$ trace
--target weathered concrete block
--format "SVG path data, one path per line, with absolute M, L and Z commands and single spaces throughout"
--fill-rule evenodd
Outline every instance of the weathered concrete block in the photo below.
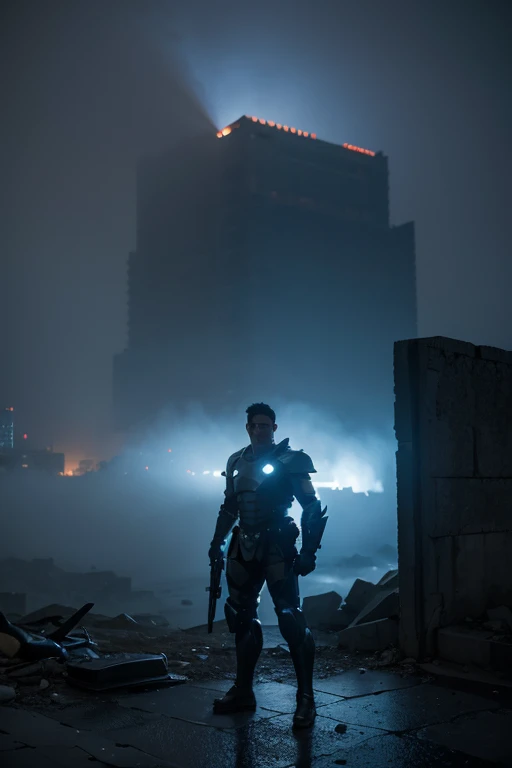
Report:
M 302 609 L 309 627 L 313 628 L 330 627 L 337 618 L 337 613 L 342 602 L 342 598 L 335 590 L 330 592 L 312 596 L 305 597 L 302 604 Z
M 432 534 L 436 537 L 451 535 L 482 533 L 510 530 L 511 525 L 512 491 L 512 479 L 446 478 L 435 479 L 436 494 L 436 512 Z
M 467 630 L 462 627 L 446 627 L 439 630 L 437 634 L 437 641 L 438 655 L 443 659 L 457 662 L 461 664 L 476 664 L 477 666 L 484 667 L 490 665 L 490 646 L 489 641 L 493 634 L 489 631 L 471 630 Z
M 442 336 L 438 336 L 434 337 L 426 337 L 415 340 L 421 345 L 431 348 L 440 350 L 448 356 L 463 355 L 471 358 L 476 356 L 477 347 L 469 342 L 467 342 Z
M 379 581 L 377 584 L 378 587 L 389 589 L 394 589 L 399 586 L 398 573 L 398 569 L 392 569 L 385 574 Z
M 509 563 L 512 540 L 510 513 L 512 506 L 512 419 L 507 416 L 512 412 L 512 353 L 440 337 L 402 342 L 395 346 L 395 428 L 398 440 L 397 463 L 399 572 L 401 613 L 400 630 L 401 648 L 406 655 L 415 657 L 434 646 L 440 628 L 461 621 L 467 616 L 478 618 L 491 606 L 512 606 L 512 570 Z M 494 640 L 490 652 L 481 638 L 464 639 L 468 659 L 479 657 L 479 663 L 505 664 L 512 647 Z M 455 661 L 461 662 L 460 638 L 452 633 L 438 636 L 448 655 L 452 651 Z
M 398 617 L 399 613 L 399 597 L 398 588 L 391 590 L 382 590 L 377 594 L 373 598 L 359 613 L 350 626 L 354 626 L 360 624 L 386 618 Z
M 394 390 L 395 394 L 394 413 L 394 426 L 397 442 L 410 442 L 412 438 L 415 419 L 415 403 L 414 398 L 416 386 L 416 372 L 411 364 L 411 352 L 413 348 L 414 341 L 396 341 L 394 345 Z
M 505 363 L 512 366 L 512 351 L 509 351 L 498 348 L 487 346 L 478 346 L 478 353 L 481 359 L 489 361 Z
M 358 650 L 366 651 L 383 650 L 390 645 L 398 642 L 398 621 L 386 618 L 350 627 L 341 631 L 338 636 L 340 647 L 346 647 L 353 651 Z
M 329 629 L 334 630 L 340 630 L 345 628 L 349 626 L 355 617 L 354 613 L 347 610 L 346 606 L 342 607 L 330 615 Z
M 509 562 L 512 549 L 512 532 L 500 533 L 477 534 L 449 537 L 442 537 L 434 540 L 434 551 L 433 566 L 437 571 L 437 582 L 442 593 L 444 606 L 442 625 L 454 624 L 468 616 L 476 619 L 484 613 L 489 606 L 512 605 L 512 569 Z
M 431 477 L 447 476 L 452 477 L 471 477 L 474 473 L 474 437 L 473 433 L 475 402 L 475 395 L 472 383 L 472 371 L 475 360 L 463 355 L 447 356 L 447 362 L 442 374 L 424 371 L 427 382 L 434 374 L 438 377 L 435 389 L 428 388 L 421 406 L 424 416 L 422 420 L 423 436 L 428 453 L 423 457 L 422 472 Z
M 484 477 L 512 477 L 512 419 L 506 416 L 512 412 L 512 365 L 481 360 L 475 366 L 473 381 L 475 392 L 475 414 L 474 425 L 477 474 Z
M 421 577 L 421 565 L 415 556 L 418 531 L 417 487 L 416 487 L 418 459 L 416 450 L 412 442 L 400 444 L 396 454 L 397 470 L 398 552 L 400 596 L 402 612 L 400 624 L 400 647 L 405 656 L 417 658 L 420 651 L 420 636 L 421 628 L 418 622 L 419 613 L 416 609 L 417 584 Z
M 487 610 L 487 614 L 488 618 L 492 621 L 501 621 L 508 626 L 509 629 L 512 630 L 512 610 L 507 606 L 503 605 L 495 608 L 491 608 Z
M 358 614 L 378 592 L 378 587 L 373 583 L 360 579 L 356 579 L 345 600 L 346 607 Z

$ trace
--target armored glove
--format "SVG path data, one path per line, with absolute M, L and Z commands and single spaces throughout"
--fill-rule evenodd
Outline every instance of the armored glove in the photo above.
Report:
M 315 554 L 310 551 L 305 550 L 301 550 L 300 554 L 297 557 L 294 562 L 294 572 L 298 575 L 305 576 L 312 572 L 316 567 L 316 558 Z
M 210 561 L 210 565 L 214 564 L 214 563 L 223 558 L 223 551 L 221 545 L 212 542 L 212 544 L 209 550 L 208 555 Z
M 236 513 L 229 509 L 227 505 L 223 504 L 220 508 L 218 516 L 215 530 L 208 554 L 211 565 L 223 557 L 223 547 L 226 543 L 225 539 L 231 530 L 236 520 Z

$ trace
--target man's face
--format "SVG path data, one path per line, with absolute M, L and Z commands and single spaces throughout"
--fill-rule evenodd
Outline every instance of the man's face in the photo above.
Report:
M 277 428 L 277 425 L 273 423 L 271 418 L 265 415 L 261 415 L 257 414 L 246 424 L 246 428 L 253 446 L 262 446 L 272 444 L 274 432 Z

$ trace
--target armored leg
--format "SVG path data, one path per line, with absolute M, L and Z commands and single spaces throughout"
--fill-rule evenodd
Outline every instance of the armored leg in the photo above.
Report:
M 297 679 L 297 706 L 292 725 L 296 728 L 311 727 L 316 716 L 313 689 L 313 674 L 315 651 L 315 644 L 311 631 L 307 626 L 305 618 L 299 606 L 298 578 L 290 566 L 287 570 L 285 578 L 269 585 L 269 590 L 273 599 L 280 630 L 283 637 L 288 643 Z
M 237 670 L 235 683 L 225 696 L 214 701 L 214 713 L 224 713 L 256 709 L 256 702 L 252 687 L 255 668 L 263 647 L 263 638 L 261 626 L 257 614 L 259 595 L 263 582 L 263 576 L 258 573 L 258 563 L 245 564 L 240 560 L 232 558 L 228 560 L 226 573 L 229 593 L 225 606 L 225 614 L 229 631 L 235 635 Z

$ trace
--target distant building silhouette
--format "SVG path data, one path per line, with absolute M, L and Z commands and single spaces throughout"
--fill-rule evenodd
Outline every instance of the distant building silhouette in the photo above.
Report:
M 44 450 L 34 449 L 29 442 L 27 433 L 18 433 L 14 423 L 14 407 L 10 406 L 0 410 L 0 472 L 4 471 L 36 469 L 48 472 L 52 474 L 62 474 L 64 471 L 65 457 L 63 453 L 53 453 L 53 447 L 48 447 Z
M 11 451 L 14 449 L 14 408 L 10 406 L 0 409 L 0 452 Z
M 128 347 L 114 359 L 114 414 L 116 427 L 123 429 L 154 419 L 165 405 L 196 400 L 211 408 L 258 399 L 297 400 L 325 405 L 348 422 L 391 424 L 393 417 L 392 357 L 394 340 L 417 336 L 414 225 L 389 226 L 389 177 L 387 156 L 348 144 L 340 146 L 318 140 L 314 134 L 245 116 L 213 137 L 191 137 L 187 145 L 141 162 L 138 179 L 137 244 L 128 264 Z

